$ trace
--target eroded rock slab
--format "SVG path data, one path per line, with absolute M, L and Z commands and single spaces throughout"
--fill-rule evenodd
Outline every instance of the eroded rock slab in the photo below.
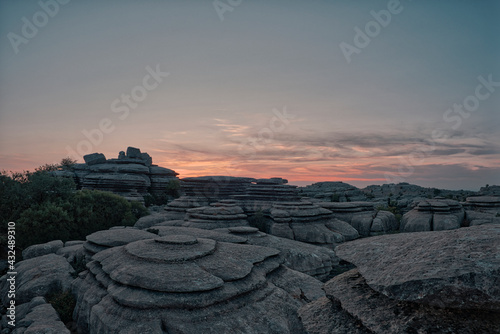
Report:
M 500 310 L 500 225 L 493 224 L 469 227 L 449 231 L 395 234 L 356 240 L 336 247 L 336 254 L 341 258 L 356 265 L 370 287 L 392 299 L 410 301 L 433 306 L 450 308 L 465 309 Z

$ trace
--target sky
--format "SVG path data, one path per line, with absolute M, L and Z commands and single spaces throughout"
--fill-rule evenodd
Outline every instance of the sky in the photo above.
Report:
M 303 185 L 321 181 L 342 181 L 361 187 L 372 184 L 407 182 L 427 187 L 476 190 L 487 184 L 500 184 L 500 2 L 492 0 L 413 0 L 365 1 L 227 0 L 203 1 L 185 0 L 103 1 L 81 0 L 0 1 L 0 170 L 31 170 L 46 163 L 56 163 L 68 155 L 82 163 L 84 154 L 99 152 L 113 159 L 130 145 L 152 155 L 154 163 L 178 171 L 180 177 L 214 175 L 287 178 L 291 184 Z

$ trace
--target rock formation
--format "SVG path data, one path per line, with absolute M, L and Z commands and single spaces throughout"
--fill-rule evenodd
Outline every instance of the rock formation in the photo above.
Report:
M 464 225 L 465 212 L 460 204 L 456 201 L 448 199 L 430 199 L 419 202 L 417 206 L 402 217 L 400 229 L 403 232 L 438 231 L 443 230 L 457 229 Z
M 357 328 L 357 333 L 497 333 L 500 328 L 500 257 L 500 225 L 482 225 L 447 231 L 389 235 L 357 240 L 338 246 L 336 252 L 339 257 L 359 267 L 336 277 L 323 286 L 328 298 L 320 299 L 302 308 L 299 313 L 306 328 L 310 333 L 329 333 L 331 323 L 343 322 L 336 333 L 351 333 L 352 328 Z
M 11 333 L 10 328 L 15 328 L 12 333 L 39 333 L 70 334 L 70 332 L 61 320 L 55 309 L 42 297 L 35 297 L 30 301 L 16 306 L 16 327 L 8 326 L 5 315 L 0 327 L 3 328 L 2 334 Z
M 361 190 L 354 186 L 343 182 L 318 182 L 311 185 L 301 188 L 301 193 L 305 196 L 318 199 L 325 201 L 331 201 L 333 200 L 341 202 L 352 201 L 362 201 L 366 200 L 366 196 Z
M 324 246 L 331 247 L 346 240 L 345 232 L 349 237 L 356 233 L 354 229 L 333 220 L 332 212 L 317 205 L 310 202 L 303 201 L 299 202 L 282 202 L 273 204 L 269 218 L 264 224 L 263 230 L 268 233 L 277 236 L 308 243 Z
M 331 278 L 335 268 L 338 264 L 339 260 L 334 251 L 329 249 L 293 240 L 282 238 L 264 233 L 253 227 L 228 227 L 230 228 L 217 229 L 214 231 L 225 233 L 245 239 L 248 244 L 263 246 L 274 248 L 279 250 L 281 255 L 284 259 L 284 265 L 292 269 L 314 277 L 319 280 L 323 281 L 327 279 Z
M 247 187 L 245 195 L 237 195 L 231 196 L 235 199 L 238 200 L 240 204 L 244 209 L 247 214 L 251 215 L 257 212 L 269 212 L 274 202 L 282 202 L 299 201 L 300 197 L 298 191 L 297 186 L 288 185 L 288 180 L 280 178 L 270 178 L 268 179 L 258 179 Z
M 126 198 L 129 200 L 144 201 L 143 195 L 152 194 L 161 194 L 171 189 L 178 181 L 177 174 L 175 171 L 152 164 L 152 158 L 146 153 L 141 153 L 139 149 L 128 146 L 126 155 L 122 150 L 117 159 L 106 159 L 102 153 L 95 153 L 84 156 L 85 163 L 72 165 L 72 171 L 68 170 L 58 171 L 54 172 L 55 175 L 65 177 L 72 176 L 75 180 L 80 188 L 85 189 L 94 189 L 113 192 Z
M 471 226 L 485 224 L 493 223 L 500 224 L 500 197 L 490 196 L 476 196 L 474 197 L 468 197 L 465 202 L 461 203 L 466 211 L 466 221 L 465 223 Z
M 380 210 L 376 210 L 373 203 L 369 202 L 319 202 L 318 205 L 331 211 L 334 217 L 348 223 L 358 231 L 361 236 L 371 236 L 383 234 L 396 231 L 400 227 L 395 217 L 391 212 Z
M 88 265 L 89 271 L 84 273 L 74 282 L 73 290 L 77 297 L 75 315 L 79 329 L 83 333 L 291 333 L 305 333 L 296 314 L 297 309 L 306 302 L 322 296 L 319 281 L 280 265 L 279 251 L 269 248 L 250 245 L 227 243 L 184 235 L 169 235 L 147 240 L 141 240 L 99 252 Z
M 209 206 L 188 209 L 185 217 L 185 221 L 181 226 L 207 229 L 211 229 L 227 227 L 244 226 L 249 226 L 246 215 L 241 207 L 237 205 L 234 200 L 222 200 L 216 203 L 213 203 Z
M 274 236 L 264 233 L 253 227 L 238 227 L 220 228 L 212 230 L 207 230 L 189 227 L 167 226 L 154 226 L 148 231 L 155 231 L 161 236 L 179 234 L 190 235 L 199 238 L 207 238 L 222 242 L 243 243 L 260 246 L 270 247 L 280 251 L 280 257 L 283 257 L 283 264 L 289 268 L 314 277 L 319 280 L 324 281 L 332 276 L 338 265 L 338 259 L 333 251 L 325 248 L 316 246 L 301 242 Z
M 120 227 L 99 231 L 91 234 L 86 237 L 86 241 L 83 246 L 87 260 L 90 261 L 93 255 L 108 248 L 125 245 L 134 241 L 155 238 L 154 234 L 141 230 L 133 228 L 128 228 Z
M 229 199 L 235 195 L 241 195 L 245 194 L 246 190 L 255 179 L 243 177 L 221 176 L 205 176 L 201 177 L 189 177 L 181 179 L 181 186 L 185 196 L 204 197 L 212 201 L 222 199 Z

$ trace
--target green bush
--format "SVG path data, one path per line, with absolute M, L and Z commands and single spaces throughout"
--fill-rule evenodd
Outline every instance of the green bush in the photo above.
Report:
M 28 209 L 23 212 L 16 224 L 17 242 L 17 246 L 22 249 L 34 244 L 43 243 L 55 240 L 59 240 L 67 241 L 71 236 L 72 230 L 74 230 L 74 223 L 72 215 L 61 207 L 53 203 L 47 202 L 40 205 Z
M 93 190 L 82 190 L 75 194 L 72 205 L 74 221 L 73 229 L 71 235 L 72 239 L 84 240 L 86 236 L 97 231 L 108 229 L 113 226 L 123 225 L 124 226 L 132 226 L 137 220 L 131 210 L 132 206 L 126 199 L 118 195 L 108 192 Z

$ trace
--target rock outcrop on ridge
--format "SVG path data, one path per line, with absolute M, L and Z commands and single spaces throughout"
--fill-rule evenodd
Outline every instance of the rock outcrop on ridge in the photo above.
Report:
M 368 202 L 318 202 L 316 204 L 331 211 L 333 217 L 348 223 L 357 230 L 360 235 L 365 237 L 384 234 L 393 232 L 399 229 L 399 224 L 394 214 L 390 212 L 381 210 L 375 210 L 374 203 Z
M 216 201 L 222 199 L 229 199 L 235 195 L 241 195 L 245 194 L 246 190 L 255 179 L 243 177 L 221 176 L 204 176 L 200 177 L 189 177 L 181 179 L 181 186 L 185 196 L 204 197 L 212 201 Z
M 301 195 L 309 197 L 319 199 L 325 201 L 331 201 L 333 200 L 341 202 L 354 201 L 362 201 L 366 200 L 366 196 L 361 190 L 354 186 L 343 182 L 318 182 L 311 185 L 301 188 Z
M 457 229 L 464 225 L 465 212 L 460 204 L 456 201 L 448 199 L 428 199 L 419 202 L 417 206 L 402 217 L 400 229 L 403 232 L 438 231 L 443 230 Z
M 152 158 L 146 153 L 141 152 L 139 148 L 128 147 L 126 152 L 120 152 L 117 159 L 108 159 L 101 153 L 95 153 L 84 156 L 85 163 L 72 165 L 72 170 L 54 171 L 54 175 L 66 177 L 72 176 L 75 180 L 79 188 L 86 189 L 93 189 L 112 192 L 122 196 L 129 200 L 144 201 L 143 195 L 152 194 L 160 194 L 170 189 L 172 183 L 179 182 L 175 171 L 152 164 Z
M 308 333 L 400 333 L 498 333 L 500 326 L 500 254 L 500 225 L 491 224 L 438 232 L 406 233 L 361 239 L 338 246 L 336 252 L 339 257 L 354 264 L 358 267 L 334 278 L 323 287 L 328 297 L 312 302 L 298 312 Z M 331 323 L 343 323 L 332 332 Z
M 147 240 L 141 240 L 99 252 L 87 266 L 89 271 L 81 274 L 79 279 L 74 282 L 73 289 L 78 298 L 74 314 L 79 328 L 83 333 L 275 333 L 305 333 L 296 313 L 300 306 L 323 295 L 320 282 L 311 277 L 289 269 L 280 265 L 279 251 L 271 248 L 222 242 L 184 235 L 169 235 Z

